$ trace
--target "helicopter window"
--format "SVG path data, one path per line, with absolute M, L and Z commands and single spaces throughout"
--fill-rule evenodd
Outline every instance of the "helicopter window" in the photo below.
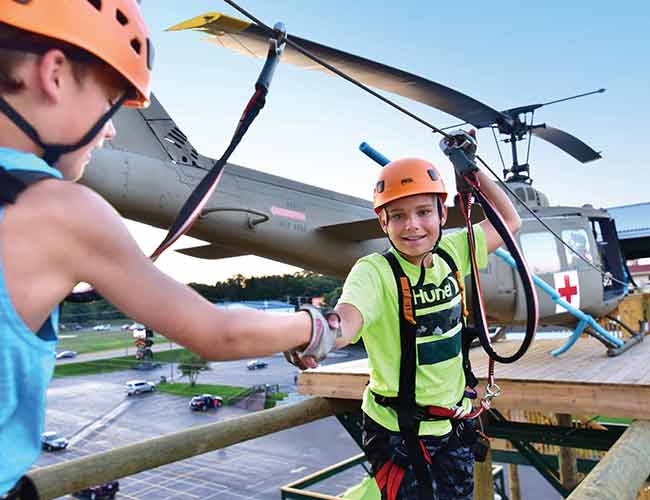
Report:
M 538 274 L 559 272 L 561 268 L 561 264 L 555 240 L 552 234 L 544 232 L 537 232 L 533 233 L 527 233 L 521 234 L 520 239 L 521 245 L 526 259 L 533 273 Z
M 593 262 L 592 251 L 587 233 L 584 229 L 572 229 L 562 231 L 562 238 L 569 246 L 575 250 L 588 261 Z M 566 247 L 564 247 L 567 262 L 569 267 L 587 267 L 586 263 Z

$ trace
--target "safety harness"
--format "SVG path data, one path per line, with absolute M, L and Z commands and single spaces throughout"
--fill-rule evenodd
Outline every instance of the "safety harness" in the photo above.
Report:
M 417 479 L 420 498 L 433 498 L 432 484 L 427 465 L 432 463 L 430 455 L 419 437 L 419 428 L 422 421 L 440 420 L 453 417 L 463 408 L 459 405 L 453 414 L 447 414 L 451 409 L 434 406 L 419 406 L 416 401 L 417 337 L 417 324 L 412 287 L 395 254 L 389 250 L 382 254 L 390 266 L 394 276 L 398 292 L 398 298 L 401 354 L 400 361 L 399 392 L 397 397 L 387 397 L 373 392 L 373 397 L 379 405 L 392 408 L 396 412 L 400 431 L 402 436 Z M 445 250 L 437 247 L 434 251 L 448 266 L 456 281 L 460 292 L 462 333 L 461 347 L 466 384 L 471 390 L 467 395 L 473 398 L 477 397 L 474 389 L 478 382 L 471 369 L 469 350 L 472 338 L 465 334 L 467 309 L 464 303 L 463 280 L 453 259 Z M 380 491 L 387 489 L 388 499 L 395 497 L 405 471 L 390 460 L 380 468 L 375 477 Z
M 433 497 L 431 476 L 427 464 L 432 464 L 431 458 L 419 435 L 420 422 L 425 421 L 450 419 L 461 430 L 463 420 L 474 419 L 490 408 L 491 402 L 501 392 L 494 379 L 494 362 L 511 363 L 523 356 L 534 338 L 538 317 L 537 298 L 530 274 L 512 233 L 490 200 L 482 191 L 476 174 L 477 168 L 472 159 L 468 158 L 463 147 L 452 145 L 447 153 L 455 168 L 459 203 L 466 225 L 471 267 L 472 292 L 471 296 L 473 327 L 468 326 L 468 311 L 463 285 L 464 281 L 453 258 L 436 244 L 431 253 L 437 255 L 447 264 L 456 280 L 461 297 L 461 347 L 466 385 L 464 396 L 476 400 L 478 380 L 472 372 L 469 352 L 472 341 L 478 337 L 489 358 L 486 390 L 479 405 L 468 412 L 463 408 L 462 397 L 455 407 L 418 406 L 415 393 L 417 361 L 416 349 L 417 325 L 412 286 L 395 255 L 390 250 L 383 254 L 390 266 L 396 282 L 398 297 L 401 352 L 398 397 L 388 397 L 373 393 L 375 401 L 380 405 L 392 408 L 397 414 L 398 425 L 416 478 L 420 500 L 427 500 Z M 488 219 L 499 234 L 518 265 L 517 269 L 523 285 L 528 311 L 526 333 L 520 348 L 511 356 L 501 356 L 493 350 L 488 331 L 477 261 L 474 230 L 471 221 L 471 210 L 475 197 L 479 200 Z M 394 500 L 406 471 L 390 458 L 375 474 L 375 479 L 381 492 L 385 489 L 389 500 Z M 479 431 L 470 430 L 473 434 L 470 439 L 462 440 L 463 444 L 472 446 L 476 460 L 481 461 L 490 444 L 486 436 Z

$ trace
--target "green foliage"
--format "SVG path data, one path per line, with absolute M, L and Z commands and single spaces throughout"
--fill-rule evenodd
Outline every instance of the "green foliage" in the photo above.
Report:
M 259 300 L 275 299 L 290 302 L 295 305 L 308 302 L 311 298 L 334 294 L 337 299 L 340 294 L 340 290 L 337 296 L 335 291 L 342 286 L 342 280 L 307 271 L 302 271 L 292 274 L 276 275 L 257 277 L 246 277 L 240 274 L 234 276 L 223 282 L 217 282 L 214 286 L 194 283 L 188 285 L 211 302 L 228 301 Z M 129 322 L 128 318 L 110 303 L 105 300 L 101 300 L 91 303 L 74 303 L 66 302 L 61 310 L 61 323 L 68 325 L 76 324 L 90 326 L 101 323 L 114 322 Z M 335 305 L 335 300 L 330 299 L 327 303 L 331 306 Z
M 314 297 L 319 297 L 331 292 L 342 285 L 342 280 L 307 271 L 302 271 L 291 274 L 256 277 L 246 277 L 240 274 L 234 276 L 223 282 L 219 282 L 212 286 L 193 283 L 189 285 L 203 296 L 212 302 L 275 299 L 286 301 L 288 297 L 291 302 L 297 305 L 298 299 L 303 303 Z
M 323 296 L 325 304 L 333 308 L 337 303 L 342 293 L 342 286 L 338 286 L 333 290 L 327 293 Z
M 264 408 L 269 409 L 275 407 L 278 401 L 280 401 L 284 399 L 288 396 L 288 394 L 283 392 L 276 392 L 278 393 L 267 394 L 267 398 L 266 399 Z
M 182 374 L 182 376 L 187 376 L 190 382 L 190 386 L 194 387 L 201 371 L 205 371 L 210 369 L 208 361 L 207 361 L 198 355 L 187 350 L 181 357 L 178 367 Z

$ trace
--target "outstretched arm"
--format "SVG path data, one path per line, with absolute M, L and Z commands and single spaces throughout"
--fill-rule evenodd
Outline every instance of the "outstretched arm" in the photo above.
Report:
M 491 179 L 483 171 L 478 171 L 476 174 L 482 190 L 485 194 L 493 203 L 512 233 L 516 234 L 519 230 L 521 226 L 521 219 L 511 201 L 504 191 Z M 486 239 L 488 253 L 494 252 L 503 242 L 501 237 L 491 223 L 487 219 L 479 223 L 484 231 Z
M 156 268 L 150 260 L 142 253 L 113 208 L 96 194 L 82 186 L 58 182 L 53 188 L 62 190 L 59 197 L 68 203 L 67 217 L 59 225 L 59 238 L 66 241 L 58 257 L 65 269 L 69 283 L 86 282 L 94 286 L 100 294 L 133 319 L 150 327 L 207 359 L 214 360 L 238 359 L 273 354 L 309 344 L 311 330 L 309 317 L 305 312 L 283 315 L 273 315 L 253 310 L 229 310 L 219 309 L 190 288 L 174 280 Z

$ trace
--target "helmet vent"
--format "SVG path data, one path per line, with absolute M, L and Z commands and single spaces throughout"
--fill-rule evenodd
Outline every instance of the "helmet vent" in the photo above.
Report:
M 413 178 L 409 177 L 408 177 L 401 179 L 401 184 L 404 185 L 411 183 L 414 183 Z
M 87 0 L 96 10 L 101 11 L 101 0 Z
M 434 181 L 438 180 L 438 177 L 436 172 L 432 169 L 428 169 L 427 172 L 432 181 Z
M 141 52 L 141 47 L 142 49 L 141 43 L 137 38 L 133 38 L 130 43 L 131 46 L 135 52 L 139 55 Z
M 384 190 L 384 180 L 377 182 L 376 187 L 377 194 L 378 193 L 382 193 Z
M 120 9 L 116 9 L 116 18 L 119 23 L 123 26 L 125 26 L 129 22 L 127 17 L 126 16 Z

